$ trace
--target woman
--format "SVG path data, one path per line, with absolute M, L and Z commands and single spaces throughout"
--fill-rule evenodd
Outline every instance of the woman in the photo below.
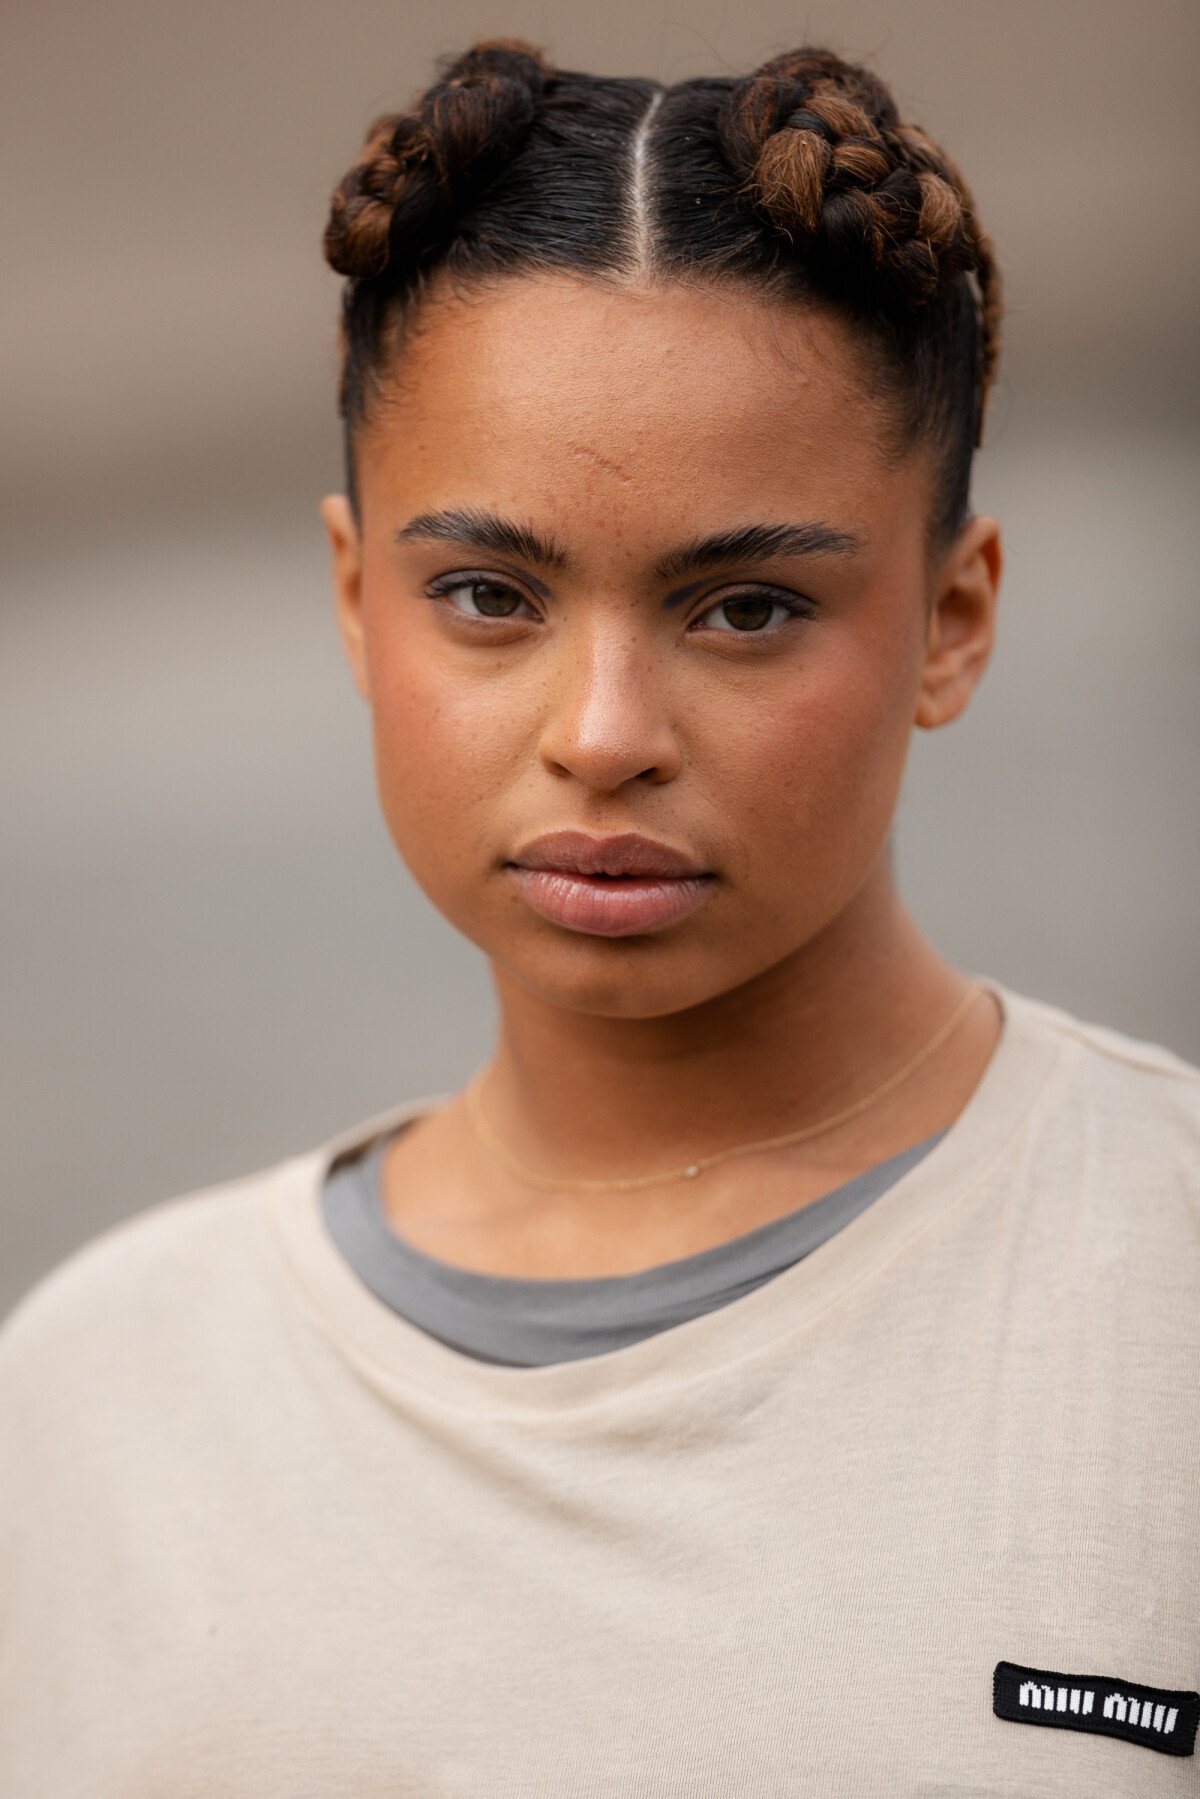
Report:
M 998 274 L 963 177 L 869 72 L 812 48 L 778 56 L 748 77 L 659 84 L 557 71 L 531 46 L 497 39 L 448 61 L 410 114 L 382 118 L 334 198 L 325 251 L 342 276 L 347 492 L 324 500 L 341 637 L 373 722 L 380 799 L 398 849 L 431 899 L 492 961 L 502 1017 L 494 1057 L 461 1094 L 410 1100 L 262 1173 L 149 1210 L 84 1248 L 27 1297 L 0 1335 L 3 1438 L 0 1784 L 11 1795 L 288 1794 L 1141 1794 L 1193 1790 L 1198 1668 L 1196 1216 L 1200 1073 L 1176 1056 L 954 968 L 920 933 L 894 889 L 888 843 L 910 735 L 961 715 L 990 657 L 1001 563 L 998 523 L 969 511 L 969 471 L 998 354 Z

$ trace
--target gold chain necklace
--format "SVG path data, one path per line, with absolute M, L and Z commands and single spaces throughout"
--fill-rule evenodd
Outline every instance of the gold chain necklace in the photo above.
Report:
M 697 1177 L 702 1171 L 734 1157 L 781 1148 L 804 1140 L 858 1115 L 906 1080 L 941 1046 L 962 1019 L 976 995 L 984 988 L 984 981 L 973 981 L 948 1019 L 914 1057 L 873 1092 L 833 1116 L 793 1132 L 716 1152 L 667 1173 L 617 1179 L 554 1179 L 527 1168 L 512 1155 L 490 1127 L 482 1108 L 482 1086 L 488 1072 L 486 1068 L 474 1077 L 463 1093 L 469 1120 L 485 1148 L 511 1173 L 528 1185 L 544 1190 L 590 1192 L 629 1191 Z

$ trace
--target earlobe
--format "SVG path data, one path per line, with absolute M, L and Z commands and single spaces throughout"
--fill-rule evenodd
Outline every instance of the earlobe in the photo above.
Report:
M 932 730 L 952 721 L 964 711 L 991 655 L 994 640 L 995 616 L 1002 566 L 999 526 L 995 518 L 979 517 L 971 519 L 942 562 L 930 613 L 925 658 L 913 721 L 919 727 Z
M 337 626 L 356 687 L 363 698 L 368 698 L 367 672 L 362 614 L 362 569 L 361 538 L 347 498 L 344 494 L 330 494 L 322 500 L 319 510 L 331 547 L 333 588 Z

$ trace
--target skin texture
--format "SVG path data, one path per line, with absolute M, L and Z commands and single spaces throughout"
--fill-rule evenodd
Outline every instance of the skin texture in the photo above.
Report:
M 379 796 L 394 843 L 432 902 L 491 959 L 502 1022 L 485 1098 L 492 1126 L 525 1164 L 566 1178 L 638 1175 L 824 1119 L 882 1083 L 935 1033 L 968 984 L 921 936 L 894 892 L 887 844 L 913 727 L 940 728 L 962 713 L 991 653 L 1001 560 L 997 521 L 976 517 L 933 563 L 925 545 L 933 491 L 926 454 L 893 455 L 850 330 L 836 318 L 707 287 L 646 288 L 541 274 L 429 300 L 358 441 L 361 530 L 342 495 L 323 500 L 340 630 L 356 685 L 371 709 Z M 428 1253 L 490 1272 L 561 1277 L 628 1272 L 708 1247 L 781 1214 L 953 1121 L 977 1084 L 1001 1029 L 997 1005 L 984 994 L 940 1052 L 878 1108 L 810 1142 L 628 1195 L 548 1194 L 520 1183 L 480 1150 L 458 1100 L 407 1129 L 389 1151 L 384 1188 L 392 1225 Z M 690 854 L 715 876 L 699 909 L 677 923 L 628 938 L 571 931 L 531 912 L 504 863 L 535 836 L 559 828 L 645 834 Z M 862 541 L 855 554 L 791 554 L 655 580 L 652 566 L 668 548 L 721 529 L 818 520 Z M 570 572 L 452 542 L 394 540 L 414 515 L 444 507 L 488 508 L 555 540 L 574 561 Z M 430 581 L 455 572 L 488 585 L 428 598 Z M 480 619 L 479 594 L 495 605 L 499 587 L 517 616 Z

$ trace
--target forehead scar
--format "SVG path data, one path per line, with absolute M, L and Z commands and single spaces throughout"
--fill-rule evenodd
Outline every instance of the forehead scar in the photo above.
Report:
M 633 480 L 632 475 L 618 464 L 603 456 L 587 446 L 574 442 L 569 442 L 567 447 L 571 453 L 588 462 L 594 467 L 620 481 L 627 484 Z

